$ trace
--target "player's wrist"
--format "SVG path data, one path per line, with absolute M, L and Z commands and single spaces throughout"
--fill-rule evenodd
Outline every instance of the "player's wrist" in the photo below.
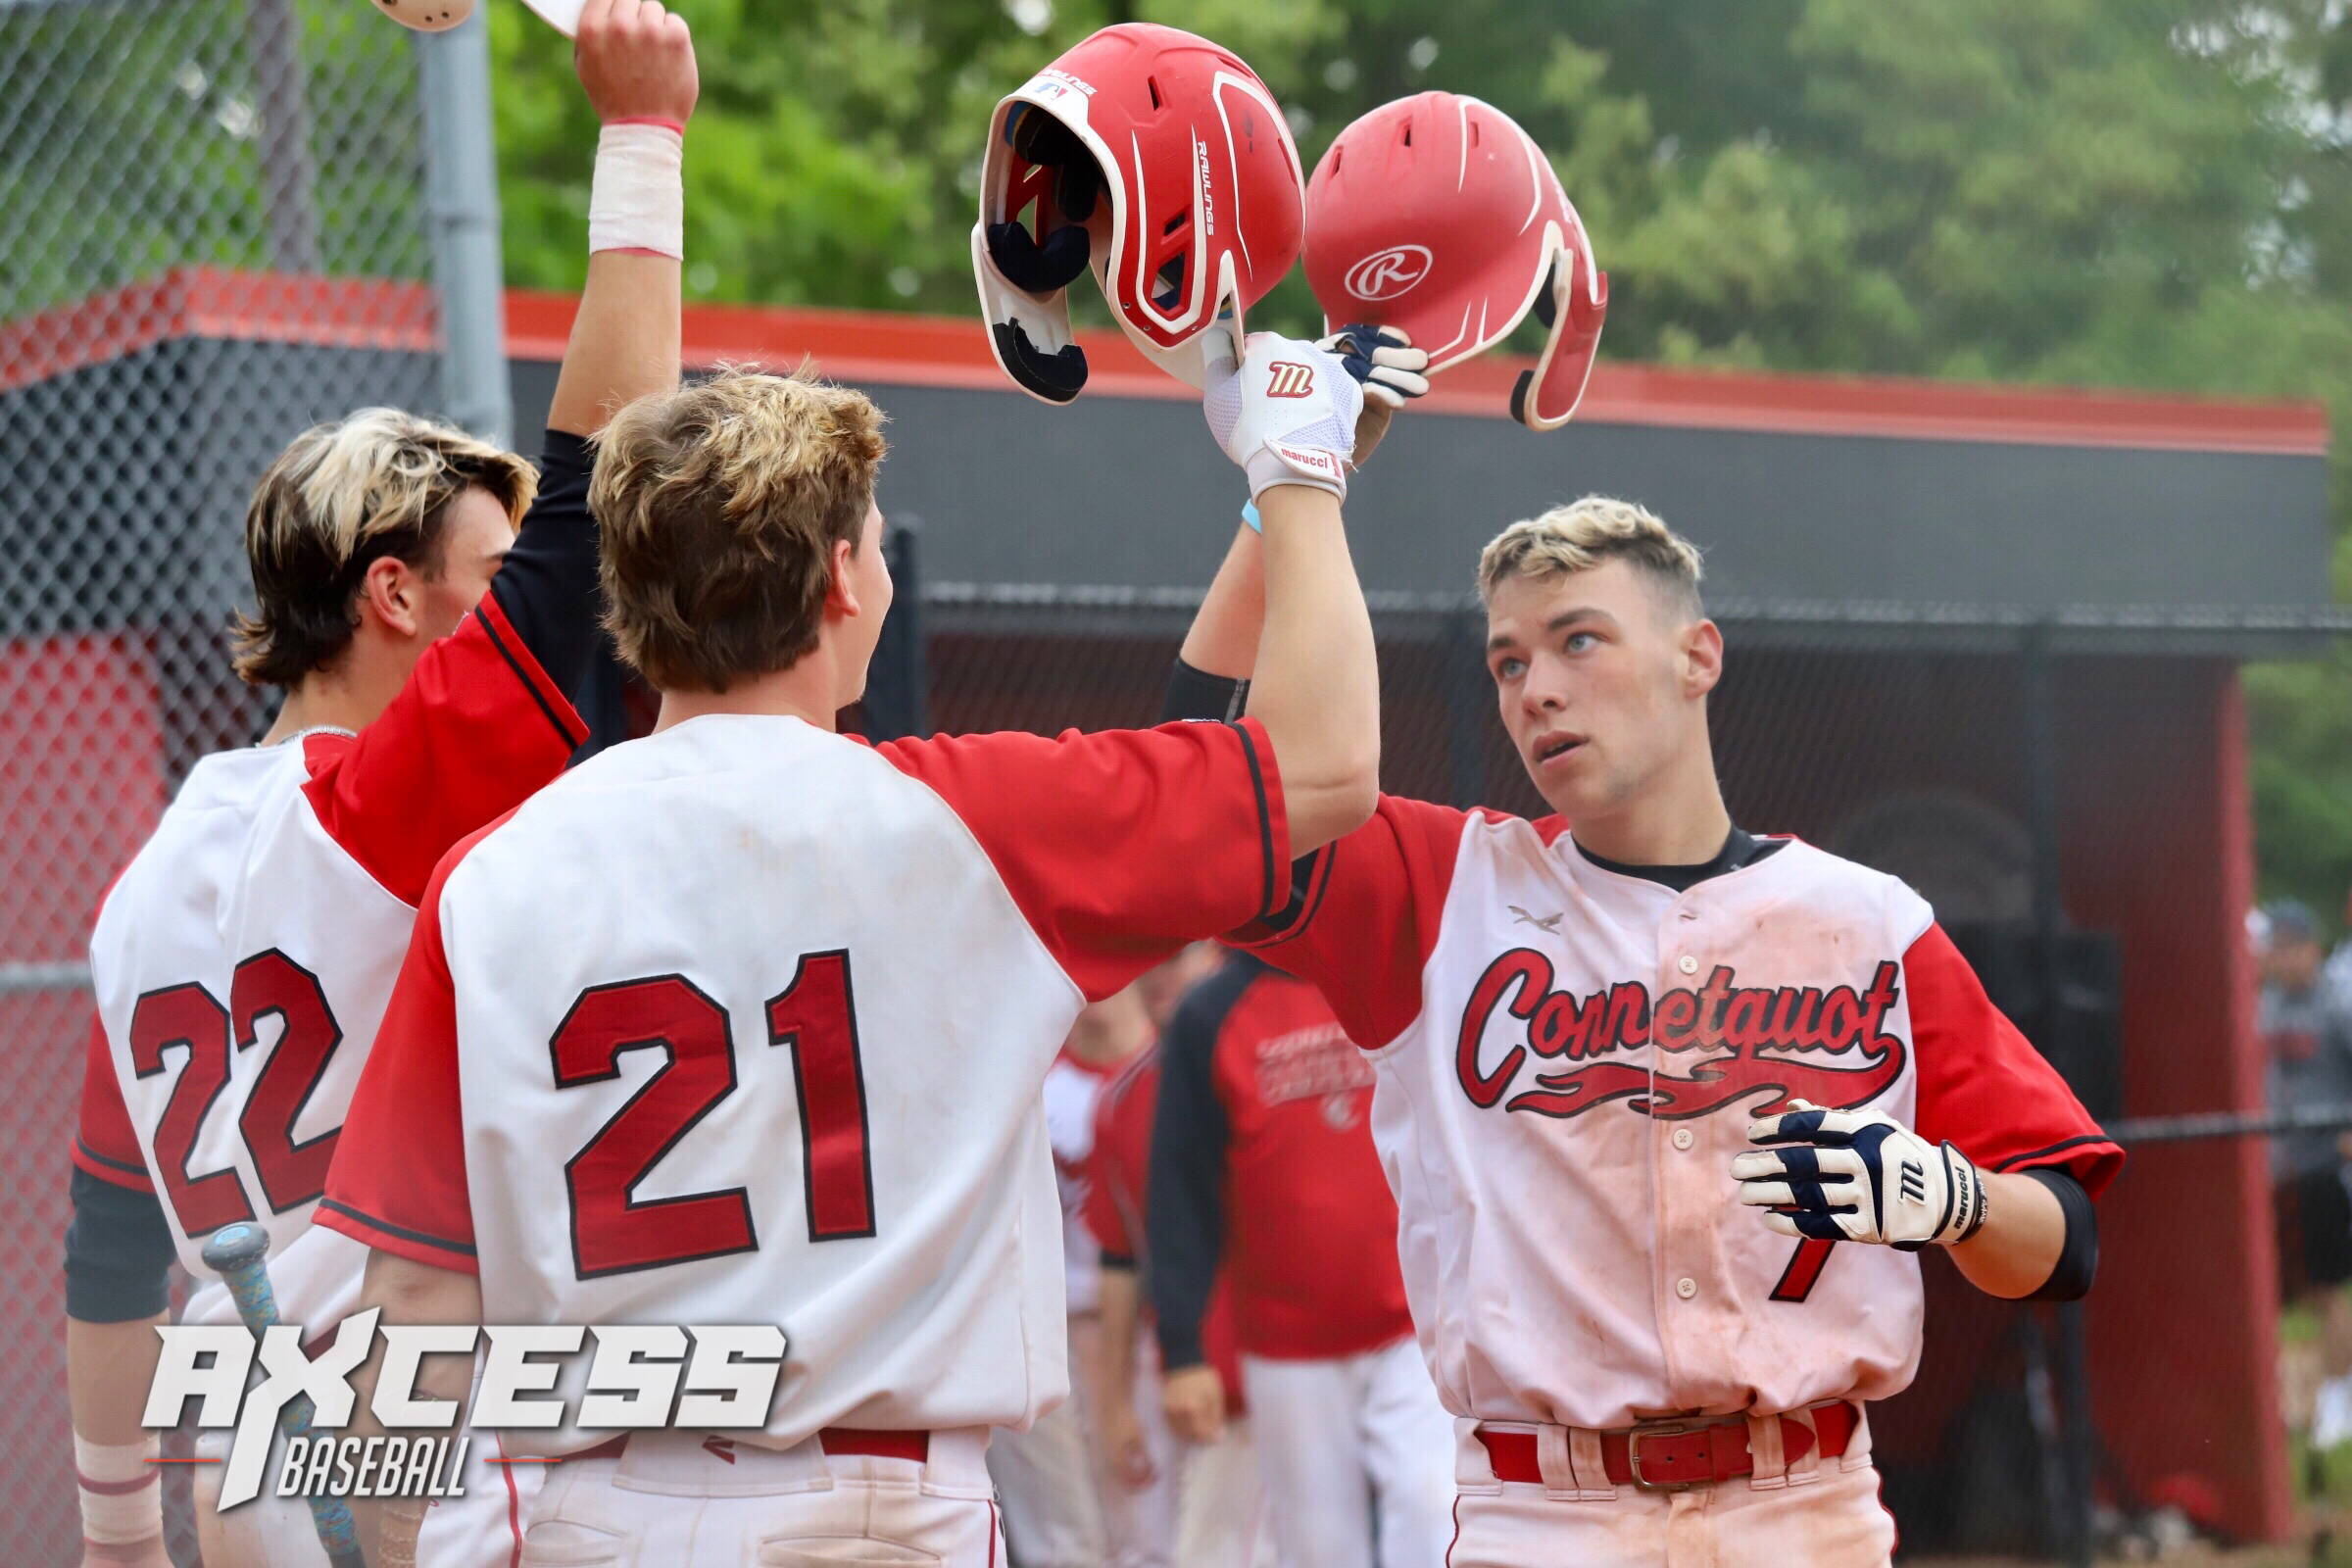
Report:
M 1948 1139 L 1940 1145 L 1950 1201 L 1949 1210 L 1933 1241 L 1944 1246 L 1956 1246 L 1968 1242 L 1982 1230 L 1989 1214 L 1989 1196 L 1984 1172 Z
M 103 1558 L 108 1550 L 120 1555 L 162 1536 L 163 1516 L 159 1478 L 160 1437 L 153 1434 L 128 1445 L 96 1445 L 75 1434 L 74 1440 L 77 1491 L 85 1546 Z
M 682 122 L 660 117 L 626 116 L 606 121 L 600 135 L 590 197 L 589 247 L 592 254 L 611 251 L 659 255 L 683 259 Z

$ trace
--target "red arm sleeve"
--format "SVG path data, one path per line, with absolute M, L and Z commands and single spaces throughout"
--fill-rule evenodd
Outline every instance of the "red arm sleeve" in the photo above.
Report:
M 1046 737 L 1010 732 L 886 743 L 878 753 L 936 792 L 971 831 L 1033 930 L 1090 1001 L 1109 996 L 1184 946 L 1259 916 L 1281 902 L 1282 868 L 1289 863 L 1288 830 L 1273 751 L 1255 720 L 1233 723 L 1177 722 L 1155 728 Z
M 447 1270 L 478 1274 L 466 1166 L 454 993 L 440 927 L 439 906 L 449 872 L 489 828 L 485 827 L 452 851 L 430 881 L 400 975 L 354 1096 L 328 1176 L 317 1220 L 375 1249 Z
M 1463 832 L 1472 817 L 1461 810 L 1384 795 L 1370 822 L 1296 865 L 1291 901 L 1280 913 L 1230 933 L 1227 940 L 1319 988 L 1351 1039 L 1364 1050 L 1386 1046 L 1414 1022 L 1422 1007 L 1422 970 L 1436 941 Z
M 456 842 L 504 814 L 556 776 L 587 735 L 586 726 L 514 631 L 495 595 L 489 595 L 466 618 L 458 631 L 428 648 L 391 705 L 355 739 L 318 735 L 305 744 L 312 770 L 306 793 L 325 832 L 405 904 L 417 905 L 436 864 Z
M 1931 925 L 1904 956 L 1918 1083 L 1917 1132 L 1933 1141 L 1949 1141 L 1981 1165 L 1995 1172 L 2057 1167 L 2074 1175 L 2095 1200 L 2124 1165 L 2124 1152 L 2093 1121 L 2053 1067 L 1990 1002 L 1977 976 L 1939 926 Z
M 93 1015 L 88 1037 L 78 1124 L 72 1152 L 73 1164 L 94 1177 L 120 1187 L 145 1193 L 154 1193 L 153 1181 L 124 1103 L 102 1022 Z

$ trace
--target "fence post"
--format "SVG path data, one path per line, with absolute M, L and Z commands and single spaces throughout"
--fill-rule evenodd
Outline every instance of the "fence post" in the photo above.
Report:
M 2049 622 L 2039 620 L 2026 629 L 2019 644 L 2021 712 L 2029 826 L 2033 849 L 2033 917 L 2039 1001 L 2035 1034 L 2045 1047 L 2055 1042 L 2061 1024 L 2065 923 L 2061 854 L 2061 793 L 2058 769 Z M 2078 1568 L 2088 1568 L 2092 1560 L 2092 1494 L 2096 1440 L 2091 1427 L 2082 1302 L 2058 1303 L 2051 1367 L 2059 1426 L 2058 1454 L 2045 1457 L 2045 1477 L 2055 1468 L 2063 1494 L 2048 1500 L 2056 1552 Z
M 1490 696 L 1485 676 L 1483 648 L 1484 620 L 1480 615 L 1466 609 L 1448 617 L 1443 644 L 1441 689 L 1446 711 L 1448 758 L 1453 806 L 1470 810 L 1486 803 L 1485 749 L 1480 714 Z
M 513 443 L 513 411 L 504 334 L 503 270 L 486 19 L 478 12 L 446 33 L 414 33 L 427 156 L 427 207 L 443 337 L 442 399 L 446 416 L 476 435 L 506 447 Z
M 249 0 L 245 20 L 260 122 L 257 136 L 263 170 L 270 265 L 277 272 L 313 275 L 323 270 L 305 68 L 302 53 L 302 24 L 292 0 Z
M 919 563 L 920 518 L 911 514 L 895 514 L 890 520 L 884 546 L 894 584 L 893 607 L 883 625 L 869 672 L 864 708 L 868 737 L 874 741 L 928 736 L 926 665 Z

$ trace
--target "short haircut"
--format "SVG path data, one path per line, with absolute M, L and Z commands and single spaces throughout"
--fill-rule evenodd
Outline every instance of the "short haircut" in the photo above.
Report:
M 602 578 L 609 604 L 605 619 L 622 658 L 659 689 L 723 692 L 735 683 L 788 667 L 815 648 L 836 541 L 858 547 L 884 450 L 881 411 L 863 394 L 802 374 L 783 376 L 729 369 L 710 380 L 638 400 L 620 410 L 601 438 L 589 501 L 602 528 Z
M 435 576 L 442 569 L 444 525 L 450 505 L 470 487 L 485 490 L 516 524 L 536 494 L 538 473 L 523 460 L 446 424 L 388 408 L 370 408 L 305 431 L 289 444 L 264 474 L 249 504 L 244 540 L 256 598 L 254 613 L 237 612 L 232 625 L 234 670 L 249 684 L 290 687 L 338 659 L 359 627 L 355 599 L 369 564 L 387 555 Z
M 1546 579 L 1589 570 L 1612 559 L 1623 559 L 1655 587 L 1666 602 L 1692 621 L 1704 617 L 1704 608 L 1699 586 L 1703 573 L 1701 552 L 1639 504 L 1598 496 L 1589 496 L 1508 526 L 1483 549 L 1477 582 L 1482 601 L 1489 603 L 1503 582 L 1524 578 Z

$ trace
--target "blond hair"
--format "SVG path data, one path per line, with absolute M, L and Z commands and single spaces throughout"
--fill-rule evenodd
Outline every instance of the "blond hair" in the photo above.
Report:
M 589 499 L 603 530 L 602 578 L 609 604 L 605 621 L 622 657 L 658 688 L 724 692 L 734 683 L 789 666 L 815 647 L 837 541 L 858 548 L 884 451 L 881 411 L 861 393 L 800 374 L 782 376 L 730 369 L 706 382 L 640 399 L 619 411 L 602 437 Z
M 237 612 L 232 627 L 234 668 L 249 683 L 290 687 L 341 656 L 358 626 L 353 601 L 369 564 L 388 555 L 434 575 L 440 571 L 443 525 L 450 504 L 469 488 L 483 489 L 517 522 L 537 492 L 537 471 L 520 459 L 450 425 L 388 408 L 370 408 L 304 431 L 283 450 L 258 483 L 245 517 L 245 543 L 257 603 L 254 613 Z
M 1699 587 L 1704 570 L 1700 551 L 1639 504 L 1598 496 L 1589 496 L 1508 526 L 1483 549 L 1479 563 L 1478 585 L 1482 601 L 1489 602 L 1503 582 L 1525 578 L 1546 579 L 1589 570 L 1612 559 L 1625 560 L 1692 620 L 1704 615 Z

